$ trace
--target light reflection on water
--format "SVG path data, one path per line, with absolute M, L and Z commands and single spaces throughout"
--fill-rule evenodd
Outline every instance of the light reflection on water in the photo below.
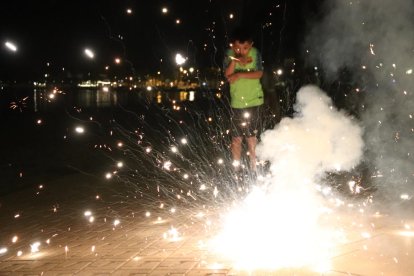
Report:
M 75 89 L 77 88 L 66 91 L 62 91 L 64 94 L 66 105 L 71 105 L 86 108 L 99 108 L 114 107 L 118 105 L 129 105 L 135 103 L 142 105 L 155 103 L 158 104 L 162 104 L 186 102 L 194 102 L 202 98 L 210 97 L 221 98 L 221 94 L 214 92 L 198 91 L 194 90 L 186 91 L 167 91 L 155 90 L 151 91 L 145 90 L 135 90 L 131 91 L 127 90 L 119 90 L 115 88 L 104 89 L 100 88 L 96 89 Z M 44 104 L 52 101 L 47 98 L 49 91 L 45 89 L 33 89 L 33 109 L 35 112 L 46 108 Z
M 222 99 L 222 95 L 220 91 L 206 90 L 153 90 L 149 91 L 145 89 L 139 90 L 128 90 L 124 88 L 102 87 L 96 89 L 84 88 L 33 88 L 28 87 L 24 88 L 4 88 L 0 94 L 0 105 L 2 112 L 13 111 L 32 111 L 36 112 L 51 111 L 56 108 L 64 106 L 69 107 L 94 108 L 104 108 L 115 107 L 119 105 L 124 106 L 135 106 L 133 105 L 143 106 L 151 104 L 168 105 L 172 105 L 184 102 L 194 102 L 193 108 L 197 108 L 199 101 L 208 100 L 218 100 Z
M 88 89 L 86 90 L 82 90 L 77 92 L 76 95 L 75 102 L 77 106 L 84 107 L 108 107 L 113 106 L 118 104 L 118 92 L 116 91 L 105 91 L 101 89 L 96 90 L 92 90 Z

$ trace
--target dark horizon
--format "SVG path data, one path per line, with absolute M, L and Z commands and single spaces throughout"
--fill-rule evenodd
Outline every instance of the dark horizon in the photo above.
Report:
M 249 25 L 254 34 L 255 44 L 262 52 L 265 68 L 281 64 L 285 58 L 300 58 L 303 37 L 308 27 L 307 20 L 311 20 L 318 5 L 296 1 L 265 1 L 237 0 L 232 5 L 219 1 L 180 1 L 176 3 L 165 1 L 151 1 L 144 4 L 129 1 L 104 3 L 96 1 L 49 1 L 28 2 L 18 1 L 4 3 L 0 13 L 0 36 L 1 40 L 0 63 L 0 80 L 17 81 L 35 80 L 43 77 L 45 73 L 62 75 L 74 77 L 92 72 L 96 74 L 104 72 L 106 67 L 121 74 L 153 74 L 159 71 L 168 75 L 175 67 L 174 57 L 176 53 L 181 53 L 188 58 L 186 65 L 200 68 L 221 67 L 222 56 L 227 44 L 228 35 L 236 25 Z M 15 43 L 18 49 L 15 53 L 5 47 L 6 40 Z M 86 47 L 92 49 L 95 55 L 93 59 L 87 58 L 83 52 Z M 114 58 L 121 58 L 121 64 L 115 64 Z M 163 7 L 168 9 L 167 13 L 162 12 Z

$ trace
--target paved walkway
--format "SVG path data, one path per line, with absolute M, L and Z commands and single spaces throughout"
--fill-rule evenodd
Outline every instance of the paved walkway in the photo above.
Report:
M 356 226 L 349 235 L 350 240 L 337 248 L 337 254 L 332 259 L 332 270 L 322 273 L 318 273 L 303 269 L 281 269 L 274 271 L 241 271 L 234 268 L 230 262 L 226 261 L 207 249 L 206 244 L 214 235 L 216 227 L 212 208 L 186 207 L 181 210 L 180 206 L 162 205 L 161 201 L 150 204 L 138 196 L 128 196 L 115 191 L 114 183 L 110 184 L 100 179 L 82 175 L 70 175 L 36 188 L 18 192 L 0 198 L 0 275 L 183 275 L 378 275 L 413 275 L 414 271 L 413 255 L 414 221 L 398 219 L 387 216 L 372 217 L 372 230 L 368 236 L 364 237 Z

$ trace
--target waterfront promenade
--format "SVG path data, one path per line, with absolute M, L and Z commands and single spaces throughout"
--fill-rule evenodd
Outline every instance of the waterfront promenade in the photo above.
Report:
M 403 221 L 385 214 L 372 219 L 374 226 L 370 232 L 370 237 L 362 237 L 358 231 L 349 234 L 350 240 L 338 248 L 336 254 L 331 260 L 332 268 L 322 273 L 311 271 L 305 268 L 281 269 L 270 271 L 243 271 L 236 268 L 229 262 L 208 250 L 206 243 L 215 234 L 214 213 L 213 209 L 204 209 L 204 216 L 199 216 L 202 210 L 198 207 L 181 209 L 178 205 L 173 213 L 168 205 L 161 209 L 157 204 L 149 205 L 138 198 L 124 197 L 122 193 L 102 179 L 82 174 L 71 174 L 36 187 L 14 192 L 0 198 L 0 249 L 0 275 L 176 275 L 363 275 L 412 275 L 414 270 L 413 255 L 413 232 L 407 225 L 414 226 L 414 221 Z M 206 223 L 210 218 L 213 223 Z

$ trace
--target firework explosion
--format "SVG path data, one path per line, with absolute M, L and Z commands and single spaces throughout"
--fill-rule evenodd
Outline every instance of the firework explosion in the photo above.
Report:
M 364 54 L 356 72 L 365 77 L 373 72 L 373 79 L 346 87 L 345 97 L 360 100 L 363 93 L 369 100 L 358 102 L 360 115 L 357 119 L 338 109 L 329 97 L 317 87 L 308 86 L 299 90 L 292 118 L 284 118 L 273 128 L 277 120 L 275 113 L 267 112 L 263 118 L 265 130 L 258 145 L 259 173 L 257 180 L 250 174 L 242 181 L 235 178 L 229 151 L 231 122 L 230 111 L 221 85 L 216 91 L 203 86 L 200 90 L 175 93 L 149 85 L 145 90 L 126 85 L 123 89 L 109 83 L 97 92 L 80 94 L 60 88 L 40 89 L 33 97 L 34 110 L 51 107 L 68 98 L 76 103 L 72 106 L 64 106 L 65 115 L 71 119 L 62 134 L 63 140 L 81 144 L 81 149 L 92 148 L 111 163 L 98 172 L 91 173 L 100 179 L 100 188 L 106 192 L 89 193 L 88 200 L 71 208 L 75 223 L 81 223 L 92 229 L 104 226 L 112 231 L 118 231 L 137 217 L 161 233 L 164 239 L 176 243 L 188 238 L 185 234 L 186 222 L 203 225 L 206 247 L 238 269 L 253 271 L 260 269 L 277 270 L 288 268 L 304 268 L 320 272 L 332 271 L 332 259 L 339 254 L 337 248 L 351 240 L 349 233 L 356 230 L 363 239 L 369 239 L 375 226 L 370 220 L 381 215 L 372 205 L 378 205 L 371 194 L 362 196 L 357 200 L 342 197 L 344 189 L 353 195 L 365 190 L 366 183 L 359 177 L 337 180 L 335 176 L 356 169 L 363 156 L 363 138 L 368 138 L 368 147 L 375 160 L 375 172 L 369 179 L 393 181 L 396 174 L 404 186 L 391 185 L 393 194 L 398 194 L 398 201 L 409 202 L 412 197 L 411 183 L 412 171 L 410 150 L 413 142 L 407 138 L 412 136 L 412 77 L 411 60 L 405 61 L 399 54 L 409 47 L 403 42 L 388 56 L 383 53 L 391 47 L 376 36 L 371 36 L 368 43 L 356 43 Z M 65 236 L 76 235 L 71 233 L 71 220 L 66 232 L 51 230 L 41 226 L 41 241 L 5 232 L 12 238 L 0 244 L 0 256 L 10 254 L 31 259 L 39 259 L 51 253 L 54 245 L 68 257 L 71 253 L 71 245 L 66 245 Z M 350 54 L 338 45 L 322 45 L 321 50 L 332 64 L 323 64 L 326 71 L 339 69 L 331 66 L 345 63 Z M 104 107 L 117 106 L 105 114 L 82 105 L 80 99 L 89 97 Z M 8 108 L 24 112 L 31 100 L 27 96 L 11 102 Z M 346 11 L 364 11 L 377 4 L 368 1 L 361 7 L 354 3 L 346 7 Z M 374 91 L 393 91 L 393 100 L 375 99 Z M 53 188 L 42 184 L 35 188 L 35 197 L 41 197 Z M 47 210 L 54 214 L 60 215 L 64 199 L 59 200 Z M 412 236 L 411 225 L 403 220 L 399 235 Z M 35 125 L 45 127 L 52 121 L 50 117 L 36 116 Z M 87 250 L 96 257 L 106 236 Z M 14 210 L 13 220 L 25 224 L 23 211 Z M 339 5 L 330 16 L 348 23 L 348 18 L 335 13 L 345 7 Z M 82 54 L 91 59 L 99 58 L 92 48 L 86 48 Z M 160 7 L 161 14 L 171 19 L 173 7 Z M 123 53 L 123 58 L 111 57 L 118 66 L 125 62 L 134 69 Z M 191 60 L 178 53 L 177 65 L 182 65 Z M 128 93 L 128 100 L 136 101 L 134 106 L 122 100 L 123 92 Z M 205 30 L 215 39 L 215 23 Z M 189 76 L 194 70 L 180 68 L 181 76 Z M 174 19 L 174 25 L 186 24 L 184 19 Z M 134 16 L 135 11 L 127 7 L 126 16 Z M 109 31 L 111 40 L 122 41 L 122 37 L 116 37 Z M 333 176 L 334 185 L 328 185 L 327 176 Z M 296 94 L 293 85 L 284 89 Z M 232 20 L 238 15 L 231 13 L 227 17 Z M 214 42 L 203 48 L 216 48 Z M 90 173 L 75 166 L 71 166 L 83 173 Z M 381 188 L 383 181 L 378 181 L 375 188 Z M 390 29 L 402 27 L 401 21 Z M 280 69 L 275 74 L 280 77 L 284 72 Z M 282 101 L 290 101 L 288 94 Z M 394 165 L 395 160 L 406 160 Z M 365 35 L 356 40 L 365 41 Z M 386 144 L 377 143 L 376 137 Z M 390 149 L 390 142 L 397 150 Z M 19 172 L 20 179 L 26 172 Z M 318 37 L 318 41 L 329 41 Z
M 362 132 L 359 126 L 342 112 L 337 111 L 328 97 L 317 88 L 312 86 L 303 88 L 298 92 L 295 117 L 283 119 L 274 130 L 268 130 L 263 134 L 261 143 L 258 147 L 258 154 L 262 159 L 271 161 L 271 175 L 264 186 L 256 188 L 245 200 L 241 206 L 229 214 L 225 221 L 224 232 L 220 234 L 217 243 L 221 251 L 237 261 L 237 265 L 247 269 L 264 268 L 277 268 L 309 266 L 315 269 L 329 270 L 328 262 L 333 246 L 340 241 L 336 235 L 340 229 L 329 229 L 334 223 L 328 223 L 329 219 L 322 217 L 330 215 L 327 197 L 332 196 L 328 187 L 323 188 L 321 180 L 324 173 L 331 171 L 350 170 L 357 165 L 362 155 L 363 142 L 361 136 Z

